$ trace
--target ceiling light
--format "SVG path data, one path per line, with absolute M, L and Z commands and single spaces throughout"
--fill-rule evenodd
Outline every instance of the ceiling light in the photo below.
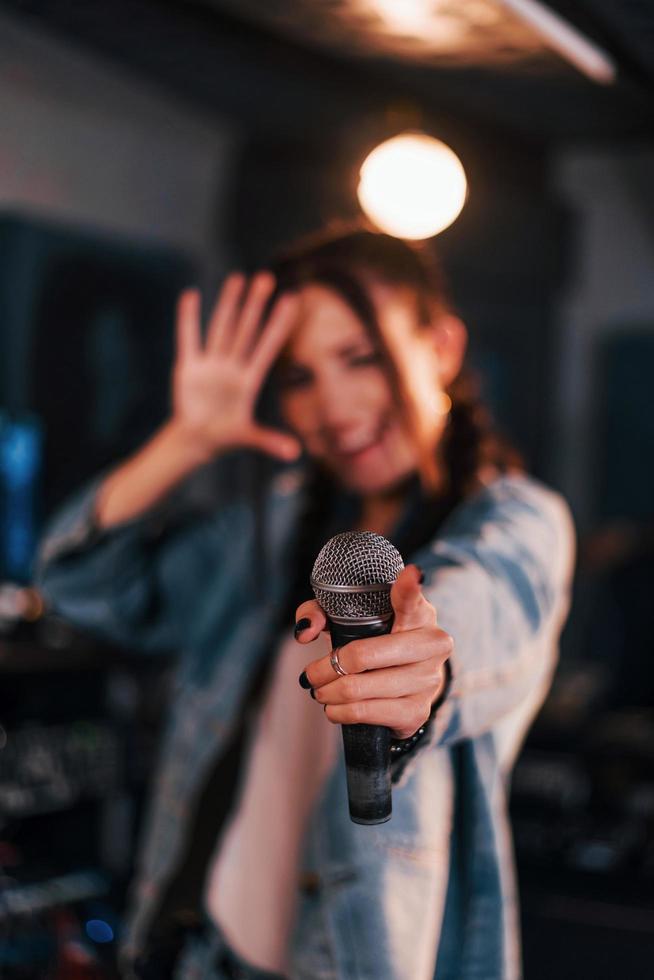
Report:
M 382 230 L 397 237 L 416 240 L 432 237 L 447 228 L 458 216 L 466 199 L 467 181 L 461 161 L 451 149 L 441 141 L 422 133 L 407 133 L 392 138 L 377 146 L 366 158 L 360 170 L 360 180 L 357 192 L 360 205 L 371 221 Z

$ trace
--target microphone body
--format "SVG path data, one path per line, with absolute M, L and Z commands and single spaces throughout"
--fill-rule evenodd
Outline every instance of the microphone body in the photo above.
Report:
M 386 634 L 392 630 L 393 612 L 390 600 L 391 586 L 404 566 L 400 555 L 391 543 L 373 531 L 339 533 L 327 542 L 321 550 L 314 565 L 311 580 L 316 598 L 327 616 L 333 648 L 345 646 L 352 641 Z M 366 825 L 382 823 L 390 819 L 392 811 L 390 756 L 391 730 L 385 726 L 358 724 L 342 725 L 347 777 L 349 812 L 353 822 Z
M 388 727 L 377 725 L 351 724 L 342 726 L 342 730 L 346 767 L 349 810 L 352 821 L 361 824 L 379 824 L 389 820 L 392 813 L 392 803 L 390 757 L 391 731 Z M 354 640 L 390 633 L 392 626 L 392 618 L 378 624 L 346 625 L 335 623 L 330 620 L 329 625 L 332 647 L 343 647 Z

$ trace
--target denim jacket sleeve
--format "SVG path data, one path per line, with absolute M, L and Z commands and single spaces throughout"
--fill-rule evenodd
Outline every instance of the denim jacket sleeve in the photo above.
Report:
M 183 643 L 183 623 L 193 593 L 201 584 L 203 549 L 202 542 L 206 537 L 200 521 L 177 536 L 162 533 L 162 517 L 152 516 L 130 521 L 109 530 L 100 529 L 95 520 L 95 498 L 103 477 L 98 477 L 86 486 L 57 513 L 43 536 L 37 558 L 36 583 L 42 591 L 48 606 L 73 623 L 110 641 L 148 652 L 177 650 Z M 220 560 L 212 539 L 212 560 Z
M 439 625 L 454 637 L 454 650 L 451 657 L 452 679 L 449 691 L 432 724 L 428 744 L 447 745 L 483 734 L 540 691 L 543 697 L 556 663 L 558 636 L 568 610 L 574 553 L 574 531 L 568 507 L 559 495 L 526 476 L 503 477 L 458 509 L 433 543 L 415 558 L 426 573 L 425 594 L 437 609 Z

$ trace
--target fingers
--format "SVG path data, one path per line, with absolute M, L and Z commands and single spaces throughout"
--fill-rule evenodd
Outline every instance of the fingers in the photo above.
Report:
M 434 691 L 440 685 L 442 668 L 440 660 L 435 657 L 427 660 L 398 667 L 385 668 L 336 678 L 332 669 L 334 680 L 320 687 L 314 689 L 314 699 L 323 704 L 345 704 L 353 702 L 377 699 L 398 698 Z
M 315 600 L 308 600 L 300 605 L 297 609 L 295 619 L 296 625 L 296 639 L 301 643 L 309 643 L 316 639 L 319 634 L 327 628 L 327 622 L 325 614 L 323 610 Z M 300 623 L 305 623 L 304 629 L 298 630 L 297 627 Z
M 283 295 L 276 301 L 265 328 L 261 334 L 252 354 L 250 365 L 254 375 L 259 379 L 263 378 L 269 370 L 291 332 L 296 322 L 300 302 L 297 296 L 288 293 Z
M 213 355 L 227 355 L 246 362 L 256 378 L 260 380 L 265 376 L 288 336 L 294 324 L 299 304 L 297 297 L 286 293 L 276 301 L 265 325 L 265 329 L 261 330 L 263 314 L 275 288 L 275 278 L 270 272 L 264 271 L 254 276 L 246 293 L 246 278 L 240 273 L 230 273 L 223 285 L 211 316 L 207 332 L 206 351 Z
M 353 641 L 340 649 L 338 653 L 339 661 L 347 674 L 361 674 L 364 670 L 377 672 L 382 668 L 404 665 L 435 658 L 442 663 L 452 652 L 453 642 L 449 635 L 436 627 L 432 626 L 406 633 L 390 634 Z M 335 681 L 335 672 L 328 655 L 310 663 L 306 668 L 306 673 L 312 687 L 317 688 Z M 311 639 L 317 635 L 318 629 Z
M 232 273 L 226 278 L 214 307 L 207 330 L 206 351 L 218 355 L 228 349 L 240 308 L 246 281 L 244 276 L 240 273 Z
M 197 355 L 201 349 L 200 309 L 201 305 L 200 293 L 197 289 L 187 289 L 182 292 L 177 302 L 176 329 L 176 352 L 178 361 L 188 360 Z
M 297 459 L 301 451 L 301 445 L 297 439 L 280 431 L 260 426 L 254 426 L 245 436 L 248 445 L 276 458 L 289 462 Z
M 415 629 L 436 624 L 436 611 L 421 592 L 420 583 L 421 573 L 416 565 L 409 565 L 404 568 L 391 588 L 390 597 L 394 613 L 393 633 Z
M 234 357 L 246 359 L 250 352 L 261 322 L 265 307 L 269 300 L 275 287 L 275 277 L 269 272 L 261 272 L 254 277 L 246 298 L 236 327 L 234 331 L 231 352 Z
M 408 738 L 428 720 L 431 709 L 431 700 L 423 694 L 393 699 L 381 699 L 354 702 L 349 704 L 326 705 L 325 713 L 330 722 L 341 724 L 364 724 L 381 725 L 391 728 L 396 738 Z

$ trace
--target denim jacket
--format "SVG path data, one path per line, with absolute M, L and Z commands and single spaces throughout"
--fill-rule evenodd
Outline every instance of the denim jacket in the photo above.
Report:
M 416 561 L 425 573 L 424 593 L 438 611 L 439 625 L 454 637 L 451 686 L 428 735 L 408 756 L 399 782 L 394 786 L 392 820 L 374 828 L 349 821 L 343 764 L 340 760 L 320 797 L 307 827 L 303 863 L 317 887 L 301 894 L 292 950 L 292 980 L 485 980 L 513 980 L 520 976 L 519 932 L 507 806 L 508 777 L 520 743 L 547 690 L 555 666 L 558 636 L 568 608 L 575 539 L 568 509 L 560 496 L 527 476 L 509 475 L 498 478 L 455 509 L 432 542 L 404 560 Z M 173 695 L 139 861 L 125 951 L 128 962 L 139 955 L 181 855 L 194 802 L 236 722 L 253 672 L 271 647 L 271 630 L 277 629 L 302 496 L 302 479 L 293 467 L 278 474 L 264 499 L 265 595 L 250 587 L 252 567 L 261 560 L 261 527 L 247 498 L 238 498 L 165 534 L 157 534 L 150 519 L 139 519 L 102 533 L 92 522 L 97 481 L 80 493 L 53 521 L 42 543 L 38 577 L 48 603 L 66 618 L 103 636 L 149 652 L 179 649 Z M 454 778 L 453 816 L 443 922 L 433 923 L 427 910 L 444 857 L 433 847 L 433 810 L 442 794 L 434 754 L 445 752 Z M 423 953 L 433 935 L 436 972 Z

